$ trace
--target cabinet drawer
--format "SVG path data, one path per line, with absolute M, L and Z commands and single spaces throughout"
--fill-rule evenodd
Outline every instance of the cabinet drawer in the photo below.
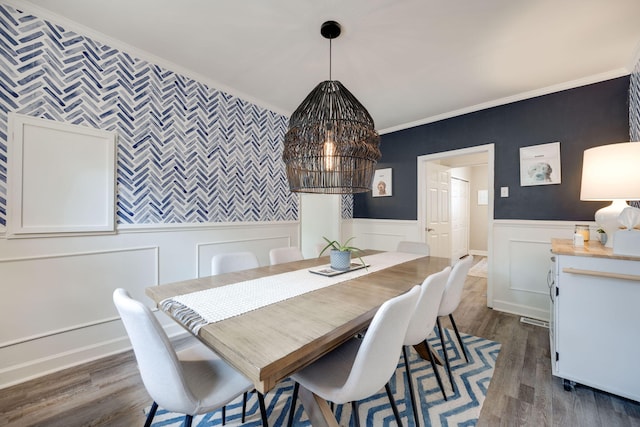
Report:
M 635 261 L 590 257 L 566 256 L 558 256 L 557 258 L 559 275 L 567 269 L 573 269 L 598 272 L 603 273 L 634 276 L 640 281 L 640 262 Z

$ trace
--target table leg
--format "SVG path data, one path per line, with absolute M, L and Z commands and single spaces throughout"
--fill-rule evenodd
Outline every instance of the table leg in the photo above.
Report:
M 429 359 L 429 355 L 428 353 L 424 342 L 421 343 L 416 345 L 414 345 L 414 348 L 422 358 L 426 360 L 431 360 Z M 439 356 L 437 352 L 430 346 L 430 348 L 435 360 L 434 360 L 436 364 L 443 365 L 443 361 L 442 360 Z
M 314 394 L 301 385 L 299 386 L 299 398 L 310 421 L 312 426 L 317 427 L 340 427 L 326 400 L 323 399 Z

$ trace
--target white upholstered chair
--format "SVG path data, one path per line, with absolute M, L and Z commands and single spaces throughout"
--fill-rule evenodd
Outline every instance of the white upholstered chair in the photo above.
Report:
M 400 241 L 397 246 L 397 252 L 402 252 L 419 254 L 427 256 L 430 254 L 430 248 L 428 244 L 424 242 L 414 241 Z
M 213 256 L 211 260 L 211 274 L 214 275 L 239 271 L 249 269 L 260 267 L 257 257 L 252 252 L 246 251 L 240 252 L 222 253 Z
M 352 402 L 353 414 L 356 426 L 359 426 L 357 402 L 374 394 L 384 387 L 390 400 L 396 420 L 400 425 L 400 418 L 388 382 L 394 373 L 398 362 L 405 333 L 420 293 L 420 286 L 415 286 L 411 290 L 384 303 L 378 310 L 369 326 L 363 339 L 353 338 L 342 345 L 291 376 L 295 383 L 293 398 L 289 416 L 289 426 L 293 420 L 298 389 L 301 385 L 321 398 L 334 403 L 341 404 Z
M 299 248 L 295 247 L 282 247 L 280 248 L 274 248 L 270 250 L 269 254 L 270 260 L 270 264 L 273 265 L 289 262 L 301 260 L 304 258 Z
M 260 267 L 259 262 L 256 256 L 252 252 L 246 251 L 237 252 L 223 253 L 212 256 L 211 261 L 211 274 L 214 275 L 235 272 Z M 247 399 L 247 392 L 245 391 L 243 395 L 242 414 L 242 424 L 245 420 L 245 416 Z M 225 413 L 223 409 L 223 423 L 224 421 Z
M 120 315 L 132 345 L 144 385 L 153 400 L 153 404 L 144 426 L 150 426 L 159 405 L 169 411 L 185 414 L 185 426 L 190 426 L 194 415 L 206 413 L 222 408 L 228 403 L 243 393 L 253 388 L 252 382 L 221 359 L 201 343 L 176 353 L 164 331 L 155 317 L 145 305 L 135 300 L 123 289 L 116 289 L 113 294 L 113 301 Z M 263 424 L 267 422 L 263 396 L 258 394 Z
M 456 262 L 451 272 L 439 307 L 437 324 L 444 355 L 445 363 L 452 386 L 455 392 L 455 384 L 453 381 L 449 360 L 444 340 L 444 332 L 440 320 L 440 316 L 448 316 L 450 320 L 460 346 L 466 361 L 469 361 L 465 347 L 462 341 L 456 324 L 453 317 L 453 313 L 457 308 L 461 300 L 465 280 L 472 265 L 474 259 L 472 255 L 467 255 Z
M 436 364 L 433 362 L 434 358 L 427 340 L 428 336 L 432 333 L 435 326 L 441 299 L 451 271 L 451 267 L 447 267 L 440 272 L 429 275 L 423 282 L 420 288 L 420 296 L 416 305 L 415 311 L 408 326 L 402 349 L 407 373 L 411 403 L 413 408 L 414 417 L 416 426 L 420 426 L 420 418 L 418 409 L 421 405 L 417 403 L 415 398 L 409 356 L 408 358 L 407 347 L 424 343 L 429 356 L 430 362 L 444 398 L 447 401 L 447 397 Z

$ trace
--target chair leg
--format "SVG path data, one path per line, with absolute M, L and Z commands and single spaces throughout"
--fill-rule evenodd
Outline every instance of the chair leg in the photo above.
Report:
M 144 427 L 150 427 L 153 419 L 155 415 L 158 408 L 158 404 L 154 401 L 152 405 L 149 413 L 145 422 Z
M 398 426 L 402 427 L 402 424 L 393 395 L 390 388 L 389 383 L 385 384 L 385 389 L 387 393 L 393 412 Z
M 266 413 L 266 409 L 264 400 L 264 396 L 262 393 L 256 392 L 258 396 L 260 409 L 261 413 L 262 423 L 263 427 L 268 427 L 268 421 Z
M 244 391 L 243 396 L 242 411 L 242 415 L 241 422 L 244 423 L 245 423 L 246 408 L 247 398 L 248 393 Z
M 299 391 L 299 383 L 295 382 L 292 398 L 287 427 L 291 427 L 292 426 L 295 413 L 296 406 L 298 393 Z
M 403 346 L 402 351 L 403 349 L 403 355 L 405 362 L 405 366 L 407 375 L 411 404 L 413 411 L 415 423 L 416 427 L 420 427 L 419 417 L 418 412 L 418 406 L 415 399 L 415 395 L 414 391 L 412 378 L 407 351 L 407 346 Z
M 351 402 L 352 406 L 352 418 L 354 419 L 354 423 L 355 427 L 360 427 L 359 417 L 358 410 L 358 405 L 356 401 L 353 401 Z
M 441 323 L 439 318 L 437 318 L 437 324 L 444 356 L 445 360 L 445 363 L 450 382 L 453 391 L 455 394 L 456 390 L 455 383 L 454 383 L 447 350 L 446 349 L 446 345 L 444 339 L 444 328 L 442 328 Z
M 455 332 L 457 338 L 461 348 L 464 356 L 467 363 L 469 363 L 469 361 L 465 347 L 465 346 L 460 336 L 457 326 L 455 322 L 452 314 L 449 314 L 449 317 Z
M 444 386 L 442 383 L 442 378 L 440 378 L 440 372 L 436 366 L 435 362 L 434 361 L 435 358 L 432 351 L 431 352 L 431 348 L 427 342 L 427 340 L 423 340 L 427 348 L 427 353 L 429 356 L 429 360 L 431 363 L 431 368 L 436 377 L 436 381 L 438 381 L 438 385 L 440 386 L 440 391 L 442 392 L 442 396 L 444 400 L 448 400 L 447 395 L 444 391 Z
M 193 416 L 189 415 L 185 415 L 185 418 L 184 427 L 190 427 L 192 426 Z
M 226 406 L 223 406 L 222 409 L 222 425 L 225 425 L 226 423 Z

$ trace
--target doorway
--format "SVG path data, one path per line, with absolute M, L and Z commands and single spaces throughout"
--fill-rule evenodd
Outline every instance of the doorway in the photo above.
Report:
M 486 234 L 482 236 L 486 241 L 486 253 L 488 264 L 487 293 L 487 306 L 492 307 L 492 270 L 491 266 L 492 252 L 493 203 L 494 175 L 494 143 L 478 146 L 421 156 L 417 158 L 418 179 L 417 188 L 418 209 L 417 218 L 422 241 L 430 242 L 434 239 L 430 235 L 434 221 L 432 212 L 443 212 L 449 214 L 451 210 L 450 206 L 434 206 L 434 202 L 442 202 L 443 196 L 437 199 L 433 197 L 434 192 L 432 183 L 428 176 L 434 170 L 440 170 L 474 166 L 482 164 L 486 165 L 486 182 L 484 187 L 487 191 L 482 194 L 484 200 L 480 201 L 480 192 L 476 198 L 473 190 L 471 193 L 472 205 L 482 204 L 486 203 L 486 218 L 485 223 L 486 229 L 481 230 Z M 456 255 L 452 252 L 454 247 L 459 245 L 449 240 L 448 257 L 453 259 Z M 454 231 L 451 227 L 448 235 L 453 237 Z M 453 221 L 452 218 L 446 218 L 450 225 Z M 436 167 L 435 169 L 433 165 L 442 165 L 446 168 Z M 472 222 L 470 229 L 474 228 Z M 439 234 L 444 233 L 440 229 Z M 462 233 L 461 229 L 456 231 Z M 458 239 L 462 238 L 458 235 Z

